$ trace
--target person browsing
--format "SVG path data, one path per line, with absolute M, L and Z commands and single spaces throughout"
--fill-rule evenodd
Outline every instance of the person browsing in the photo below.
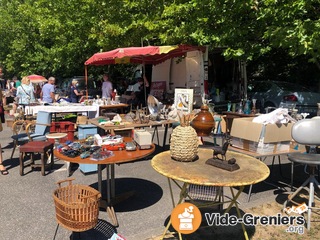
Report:
M 29 102 L 34 102 L 35 100 L 33 88 L 30 84 L 30 79 L 27 77 L 23 77 L 21 81 L 21 85 L 19 87 L 18 85 L 16 96 L 18 100 L 18 104 L 21 105 L 28 105 L 31 103 Z
M 113 88 L 112 84 L 109 80 L 109 78 L 108 74 L 104 74 L 103 76 L 102 91 L 102 98 L 111 98 L 113 90 Z
M 42 101 L 47 103 L 51 103 L 55 102 L 55 89 L 54 85 L 55 83 L 55 79 L 54 77 L 50 77 L 48 80 L 48 84 L 47 82 L 43 87 L 41 92 L 40 95 Z
M 79 99 L 78 101 L 79 96 L 82 96 L 83 94 L 83 92 L 80 92 L 78 89 L 78 80 L 74 79 L 73 79 L 71 84 L 70 91 L 70 99 L 72 103 L 78 103 Z

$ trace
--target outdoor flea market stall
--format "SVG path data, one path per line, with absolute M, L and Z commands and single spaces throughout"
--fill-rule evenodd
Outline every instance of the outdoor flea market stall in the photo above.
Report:
M 26 179 L 40 168 L 42 181 L 59 179 L 58 186 L 53 195 L 56 221 L 68 231 L 79 232 L 86 234 L 99 226 L 99 216 L 103 213 L 107 214 L 104 220 L 113 229 L 126 233 L 126 227 L 135 221 L 149 227 L 149 217 L 143 214 L 145 210 L 157 224 L 151 228 L 160 239 L 165 239 L 171 226 L 175 230 L 169 234 L 183 240 L 183 235 L 196 236 L 204 232 L 212 238 L 217 235 L 214 229 L 221 226 L 219 222 L 213 223 L 203 216 L 213 216 L 212 209 L 223 216 L 238 220 L 250 215 L 248 208 L 252 202 L 262 201 L 262 204 L 270 204 L 276 194 L 286 194 L 281 196 L 284 200 L 283 206 L 276 205 L 277 219 L 285 219 L 281 214 L 299 214 L 297 225 L 310 230 L 314 227 L 315 212 L 318 206 L 316 188 L 320 186 L 316 176 L 316 168 L 320 163 L 317 153 L 320 144 L 319 133 L 320 118 L 302 119 L 291 113 L 293 109 L 279 108 L 267 114 L 261 114 L 256 111 L 254 101 L 241 101 L 237 107 L 234 103 L 228 103 L 227 110 L 221 114 L 216 113 L 205 94 L 198 93 L 199 88 L 176 88 L 172 105 L 164 104 L 156 97 L 151 94 L 146 98 L 146 106 L 134 109 L 128 104 L 121 102 L 121 98 L 111 99 L 89 99 L 77 104 L 64 102 L 49 104 L 35 103 L 27 106 L 16 116 L 13 125 L 14 134 L 9 136 L 14 147 L 10 159 L 17 158 L 20 176 Z M 124 62 L 157 64 L 172 57 L 182 56 L 193 50 L 201 51 L 203 49 L 187 46 L 154 47 L 118 49 L 110 52 L 95 54 L 85 62 L 87 72 L 87 65 L 115 64 Z M 249 240 L 255 233 L 258 223 L 251 224 L 249 229 L 246 221 L 228 226 L 237 235 Z M 58 122 L 51 116 L 63 113 L 75 113 L 79 118 L 75 124 L 65 121 Z M 298 164 L 307 165 L 309 170 L 303 177 L 304 184 L 297 183 L 296 168 Z M 64 180 L 72 174 L 83 182 L 80 186 L 73 184 L 71 179 Z M 302 188 L 309 188 L 309 192 L 305 196 L 309 201 L 300 200 Z M 112 234 L 104 233 L 107 240 L 113 236 L 124 239 L 114 231 Z M 198 108 L 193 103 L 199 94 L 202 105 Z M 133 230 L 139 232 L 142 226 Z M 168 206 L 168 201 L 172 202 L 172 207 Z M 15 148 L 19 154 L 15 157 Z M 77 169 L 71 169 L 76 163 Z M 275 174 L 277 181 L 272 181 Z M 106 172 L 104 180 L 103 168 Z M 282 171 L 286 166 L 288 171 Z M 137 208 L 132 210 L 127 207 Z

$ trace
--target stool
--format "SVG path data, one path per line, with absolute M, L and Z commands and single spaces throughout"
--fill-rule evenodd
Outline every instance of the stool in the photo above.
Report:
M 20 146 L 20 159 L 19 157 L 20 165 L 20 175 L 23 176 L 24 174 L 24 168 L 27 166 L 31 166 L 31 168 L 37 167 L 41 167 L 41 173 L 43 177 L 45 174 L 45 169 L 49 167 L 51 169 L 54 163 L 53 158 L 53 143 L 40 141 L 32 141 Z M 39 164 L 35 164 L 34 161 L 34 154 L 36 153 L 40 153 L 41 155 L 41 163 Z M 25 165 L 24 163 L 26 154 L 30 153 L 31 158 L 29 164 Z M 49 157 L 50 155 L 50 161 L 48 164 Z
M 288 200 L 284 204 L 284 210 L 288 202 L 293 202 L 291 203 L 298 204 L 292 199 L 303 189 L 309 184 L 308 208 L 307 211 L 307 229 L 310 230 L 311 220 L 311 216 L 312 210 L 319 210 L 319 207 L 316 208 L 314 199 L 315 187 L 319 190 L 320 188 L 319 182 L 315 179 L 315 171 L 316 167 L 320 165 L 320 156 L 315 149 L 320 145 L 320 137 L 319 133 L 320 129 L 320 118 L 316 118 L 309 119 L 304 119 L 297 122 L 292 126 L 292 132 L 291 130 L 293 140 L 299 144 L 310 146 L 310 150 L 309 153 L 294 153 L 288 154 L 288 158 L 292 163 L 296 163 L 305 164 L 309 167 L 309 177 L 295 192 L 288 196 Z M 291 175 L 291 185 L 293 181 L 293 166 L 292 164 Z
M 54 139 L 55 144 L 56 146 L 59 145 L 60 142 L 58 141 L 63 138 L 64 138 L 69 134 L 65 133 L 48 133 L 50 134 L 46 134 L 46 138 L 49 139 Z
M 307 164 L 309 167 L 309 176 L 307 180 L 293 193 L 288 196 L 288 200 L 284 202 L 284 210 L 287 206 L 288 202 L 291 202 L 297 205 L 299 205 L 293 199 L 294 197 L 298 195 L 301 190 L 303 190 L 309 183 L 309 191 L 307 217 L 307 229 L 310 230 L 311 222 L 311 217 L 312 209 L 320 210 L 319 206 L 316 209 L 314 199 L 315 187 L 320 190 L 320 185 L 318 181 L 316 180 L 315 175 L 316 177 L 315 171 L 316 167 L 320 165 L 320 159 L 319 154 L 315 154 L 309 153 L 310 154 L 300 153 L 295 153 L 293 154 L 289 154 L 288 157 L 289 160 L 294 163 L 298 163 Z

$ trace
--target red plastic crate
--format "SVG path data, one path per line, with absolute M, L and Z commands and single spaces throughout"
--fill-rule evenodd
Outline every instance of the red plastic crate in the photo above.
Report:
M 57 133 L 55 132 L 62 133 L 67 133 L 68 135 L 64 138 L 63 138 L 59 141 L 62 143 L 68 140 L 73 141 L 74 141 L 74 131 L 75 133 L 74 123 L 69 121 L 62 121 L 60 122 L 52 122 L 51 125 L 50 129 L 50 133 Z
M 50 129 L 50 133 L 57 132 L 64 132 L 73 131 L 75 130 L 74 125 L 74 123 L 69 121 L 63 121 L 59 122 L 52 122 L 51 125 Z

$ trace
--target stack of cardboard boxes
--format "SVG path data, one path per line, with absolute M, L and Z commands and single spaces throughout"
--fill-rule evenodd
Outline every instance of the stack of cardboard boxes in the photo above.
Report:
M 253 118 L 234 118 L 230 134 L 232 141 L 232 146 L 249 151 L 263 154 L 270 153 L 275 153 L 281 151 L 289 151 L 292 141 L 291 133 L 291 129 L 294 123 L 278 124 L 264 124 L 252 122 Z

